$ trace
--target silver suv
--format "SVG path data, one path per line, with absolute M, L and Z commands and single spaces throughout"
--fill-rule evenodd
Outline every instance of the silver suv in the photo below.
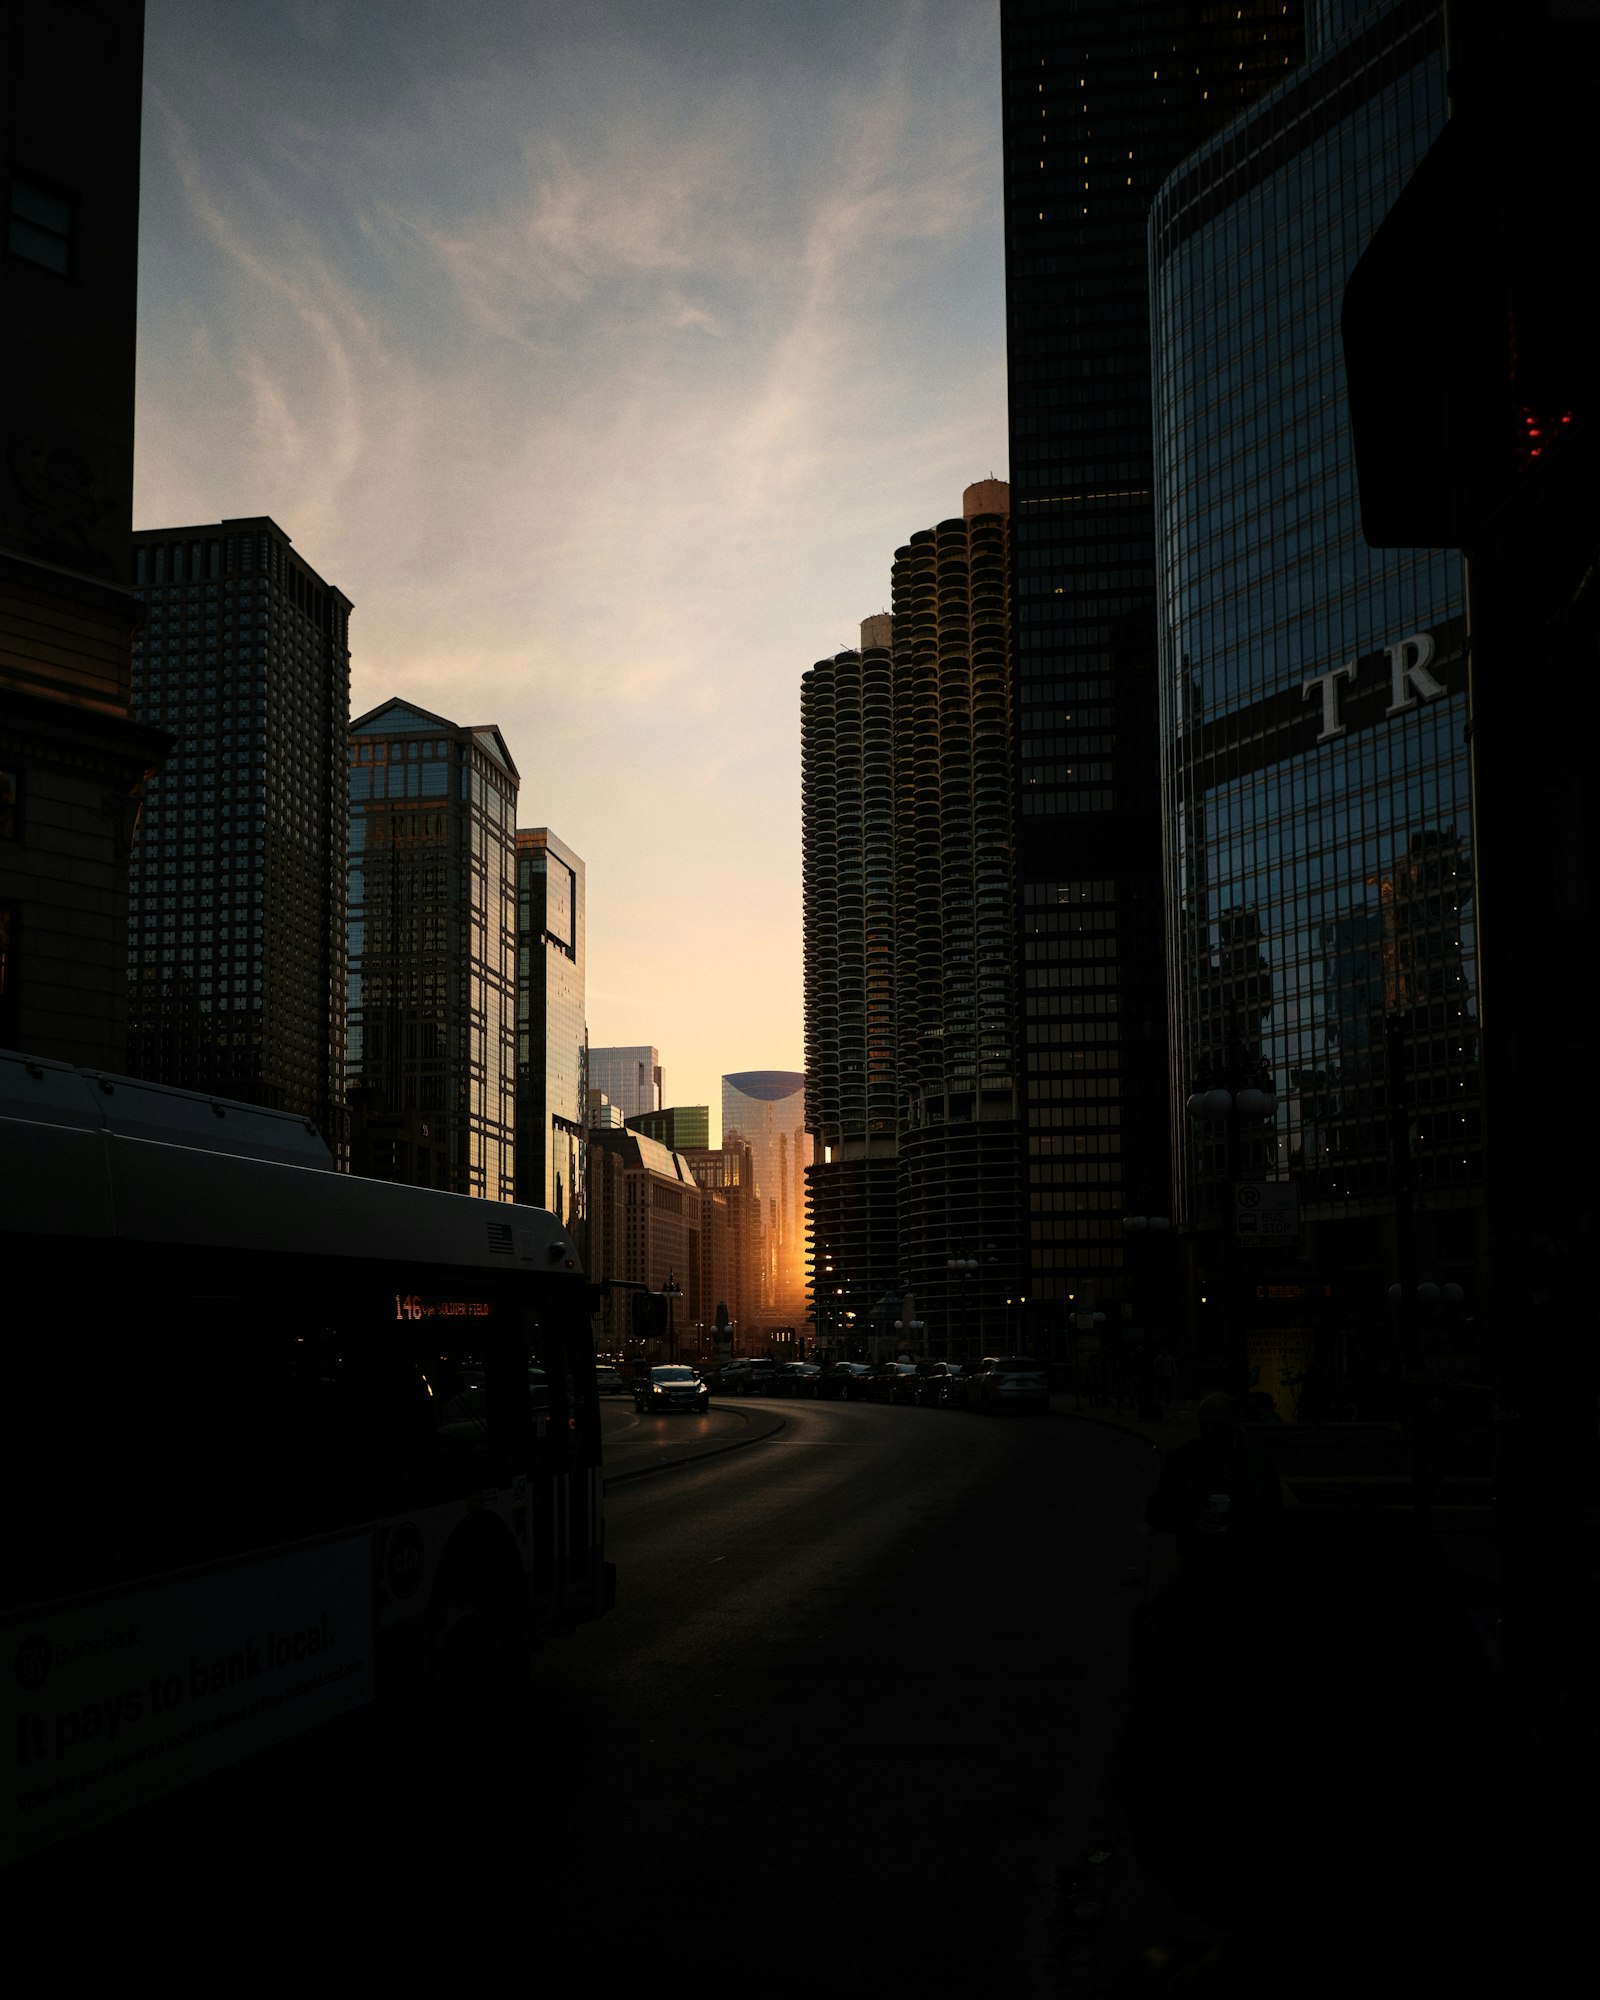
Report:
M 1048 1386 L 1043 1365 L 1031 1357 L 984 1357 L 967 1386 L 969 1406 L 983 1413 L 1009 1413 L 1049 1414 Z

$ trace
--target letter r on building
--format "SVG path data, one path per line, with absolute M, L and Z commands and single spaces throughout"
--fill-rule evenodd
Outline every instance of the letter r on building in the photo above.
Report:
M 1390 668 L 1391 702 L 1386 713 L 1391 716 L 1412 705 L 1414 699 L 1412 688 L 1426 700 L 1444 694 L 1446 688 L 1427 671 L 1437 651 L 1432 634 L 1422 633 L 1408 637 L 1385 649 Z

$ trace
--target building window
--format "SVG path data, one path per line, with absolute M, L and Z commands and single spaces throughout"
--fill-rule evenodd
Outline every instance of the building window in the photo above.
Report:
M 76 199 L 71 193 L 12 168 L 8 220 L 8 248 L 14 254 L 63 276 L 73 276 L 76 211 Z
M 0 767 L 0 840 L 19 840 L 23 834 L 23 795 L 21 770 L 14 768 Z

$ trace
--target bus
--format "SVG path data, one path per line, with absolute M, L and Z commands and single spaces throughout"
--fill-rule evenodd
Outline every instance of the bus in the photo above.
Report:
M 284 1747 L 416 1714 L 465 1729 L 526 1686 L 536 1644 L 612 1608 L 616 1577 L 604 1554 L 599 1414 L 590 1323 L 594 1297 L 567 1231 L 549 1212 L 341 1174 L 314 1126 L 293 1115 L 0 1051 L 0 1344 L 6 1482 L 0 1557 L 5 1754 L 14 1762 L 0 1810 L 8 1875 L 79 1852 Z

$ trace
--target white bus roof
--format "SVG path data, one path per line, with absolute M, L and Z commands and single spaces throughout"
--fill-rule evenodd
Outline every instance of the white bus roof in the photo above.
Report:
M 192 1249 L 227 1248 L 258 1252 L 576 1274 L 580 1268 L 571 1238 L 548 1211 L 340 1174 L 314 1126 L 293 1115 L 0 1050 L 0 1234 L 37 1238 L 109 1238 Z

